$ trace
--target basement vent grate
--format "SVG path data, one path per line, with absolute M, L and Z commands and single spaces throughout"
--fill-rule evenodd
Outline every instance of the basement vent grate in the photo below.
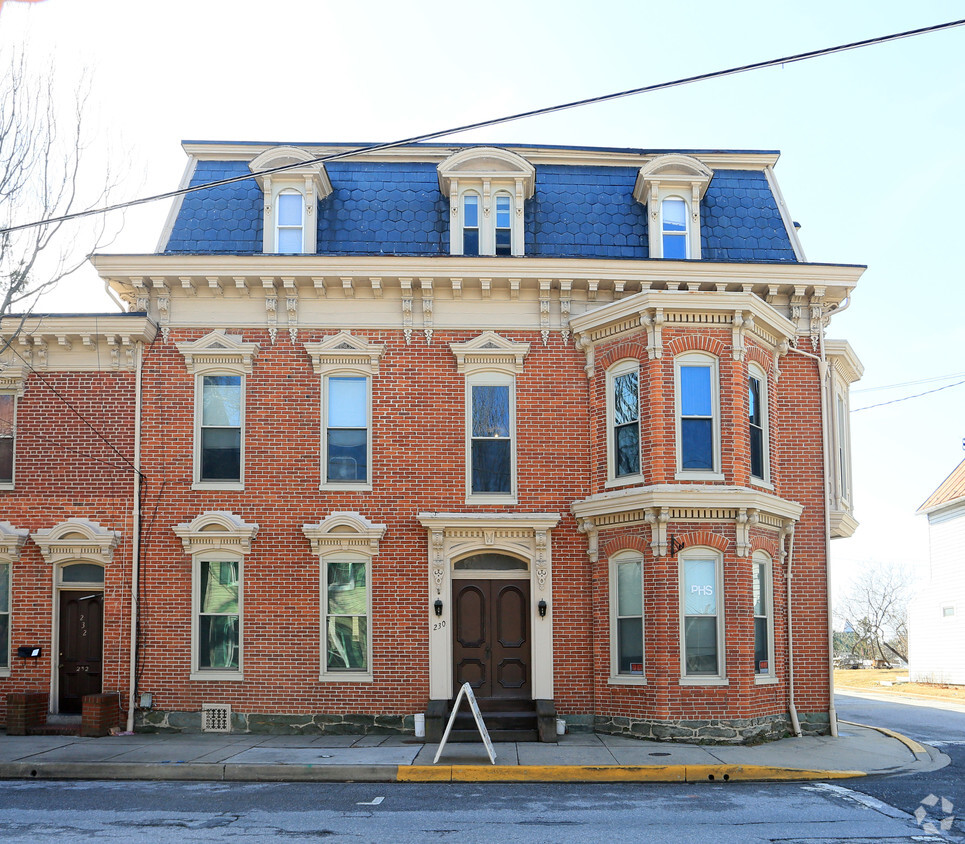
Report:
M 226 704 L 202 704 L 202 732 L 214 732 L 227 733 L 231 731 L 231 706 Z

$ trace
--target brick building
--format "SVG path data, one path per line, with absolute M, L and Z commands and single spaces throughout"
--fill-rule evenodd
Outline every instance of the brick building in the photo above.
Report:
M 777 153 L 417 145 L 321 162 L 344 147 L 189 142 L 186 185 L 242 178 L 182 196 L 173 207 L 156 254 L 95 256 L 92 262 L 128 313 L 5 319 L 0 396 L 6 428 L 0 439 L 0 692 L 49 691 L 51 712 L 76 712 L 85 693 L 114 689 L 139 728 L 331 731 L 412 729 L 413 714 L 426 712 L 431 736 L 460 683 L 469 681 L 499 727 L 548 730 L 557 715 L 571 726 L 644 736 L 727 740 L 833 729 L 829 674 L 828 541 L 853 532 L 847 426 L 848 389 L 861 367 L 847 343 L 824 338 L 830 316 L 847 304 L 863 267 L 808 263 L 772 172 Z M 18 656 L 20 646 L 41 647 L 38 657 Z

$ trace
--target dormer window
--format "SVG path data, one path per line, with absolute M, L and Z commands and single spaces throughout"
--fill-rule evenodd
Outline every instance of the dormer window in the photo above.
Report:
M 449 197 L 452 224 L 450 230 L 450 254 L 470 256 L 520 256 L 524 254 L 524 202 L 533 196 L 536 169 L 522 157 L 504 150 L 483 147 L 463 150 L 455 154 L 438 166 L 440 190 Z
M 248 164 L 264 194 L 263 249 L 264 253 L 297 254 L 313 254 L 316 250 L 316 210 L 318 203 L 333 191 L 323 163 L 315 161 L 311 153 L 295 147 L 277 147 L 266 150 Z M 298 165 L 277 173 L 259 175 L 260 172 L 287 165 Z
M 700 204 L 714 173 L 697 159 L 682 154 L 669 154 L 656 157 L 639 171 L 633 193 L 635 199 L 648 207 L 649 217 L 648 234 L 649 256 L 653 258 L 676 259 L 699 259 L 701 255 L 700 230 Z
M 294 190 L 286 190 L 278 195 L 276 205 L 276 252 L 285 254 L 300 253 L 304 252 L 304 236 L 303 238 L 305 200 L 302 194 Z

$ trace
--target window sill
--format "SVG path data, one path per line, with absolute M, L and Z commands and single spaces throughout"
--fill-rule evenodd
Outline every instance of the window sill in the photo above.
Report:
M 9 668 L 0 668 L 0 678 L 7 678 L 11 676 Z
M 604 483 L 604 488 L 608 489 L 613 488 L 644 483 L 644 478 L 642 474 L 636 474 L 638 475 L 624 476 L 608 480 Z
M 490 505 L 512 506 L 518 503 L 516 495 L 512 495 L 506 494 L 502 495 L 484 494 L 467 495 L 465 504 L 470 505 Z
M 773 492 L 775 488 L 773 484 L 765 480 L 751 476 L 750 481 L 750 485 L 762 488 Z
M 373 487 L 371 483 L 332 483 L 326 482 L 319 485 L 319 490 L 335 492 L 340 491 L 366 491 L 371 492 Z
M 675 480 L 682 481 L 724 481 L 725 477 L 722 473 L 703 471 L 695 471 L 691 470 L 687 471 L 682 470 L 675 473 Z
M 778 678 L 773 675 L 755 675 L 755 685 L 774 685 L 778 683 Z
M 9 490 L 15 490 L 15 482 L 0 482 L 0 491 Z
M 679 685 L 684 686 L 729 686 L 729 679 L 725 677 L 701 677 L 695 676 L 693 677 L 683 677 L 679 678 Z
M 374 681 L 372 673 L 356 673 L 346 672 L 344 673 L 320 673 L 319 678 L 319 682 L 361 683 L 370 683 Z
M 242 671 L 220 671 L 216 670 L 206 671 L 192 671 L 189 679 L 193 681 L 244 681 L 244 676 Z
M 244 482 L 221 482 L 195 481 L 192 485 L 192 490 L 233 491 L 244 491 Z
M 608 680 L 608 685 L 642 686 L 647 685 L 647 681 L 645 675 L 611 675 Z

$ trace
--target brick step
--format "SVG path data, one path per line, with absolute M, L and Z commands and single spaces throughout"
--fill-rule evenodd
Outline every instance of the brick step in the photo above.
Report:
M 75 724 L 47 724 L 26 728 L 26 735 L 39 736 L 43 735 L 52 736 L 60 735 L 63 736 L 80 736 L 80 723 Z

